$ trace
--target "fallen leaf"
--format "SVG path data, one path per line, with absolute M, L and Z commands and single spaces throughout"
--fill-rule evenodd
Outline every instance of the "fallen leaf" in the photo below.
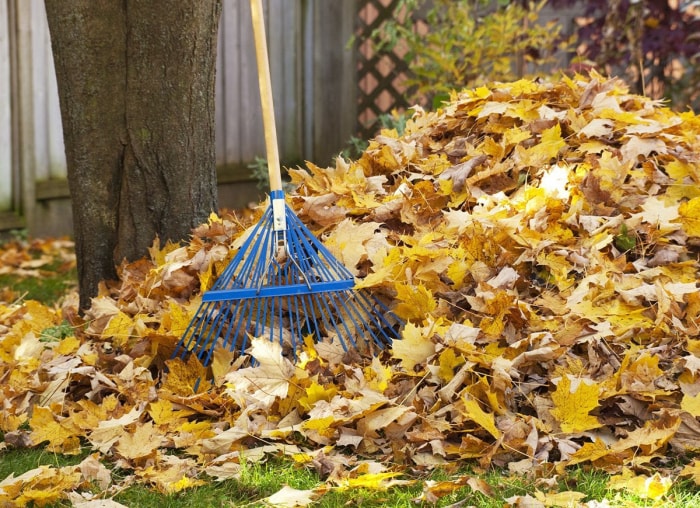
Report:
M 421 364 L 435 353 L 435 345 L 430 339 L 423 334 L 427 331 L 423 328 L 419 328 L 411 323 L 407 323 L 403 331 L 401 340 L 394 341 L 392 345 L 393 356 L 401 360 L 402 367 L 408 372 L 414 372 L 416 366 Z
M 269 506 L 284 508 L 291 508 L 307 506 L 314 502 L 318 496 L 315 494 L 314 489 L 300 490 L 284 485 L 280 490 L 263 500 Z
M 624 490 L 643 499 L 659 499 L 666 495 L 673 484 L 673 480 L 669 477 L 662 476 L 658 473 L 653 474 L 652 476 L 636 475 L 628 469 L 624 469 L 622 473 L 611 477 L 608 483 L 608 488 L 616 490 Z
M 563 431 L 569 433 L 576 433 L 591 430 L 603 426 L 596 417 L 588 413 L 599 406 L 599 396 L 600 388 L 596 383 L 580 380 L 574 389 L 568 376 L 563 376 L 551 396 L 555 406 L 550 412 L 559 422 Z

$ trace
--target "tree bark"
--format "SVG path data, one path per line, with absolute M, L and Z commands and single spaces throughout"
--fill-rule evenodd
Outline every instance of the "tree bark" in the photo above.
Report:
M 193 2 L 178 0 L 45 0 L 57 77 L 73 213 L 81 309 L 87 308 L 101 281 L 116 278 L 116 266 L 124 259 L 132 261 L 146 255 L 155 237 L 179 241 L 187 238 L 192 228 L 203 221 L 216 206 L 216 193 L 214 99 L 217 32 L 221 8 L 220 0 L 198 0 Z

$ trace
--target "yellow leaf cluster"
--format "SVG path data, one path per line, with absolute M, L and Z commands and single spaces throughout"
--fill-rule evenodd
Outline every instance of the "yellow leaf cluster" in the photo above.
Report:
M 206 291 L 238 249 L 247 228 L 260 218 L 260 209 L 213 217 L 194 230 L 188 245 L 155 243 L 148 258 L 119 266 L 120 282 L 104 287 L 82 318 L 72 297 L 56 310 L 34 302 L 0 301 L 0 431 L 13 446 L 39 446 L 56 453 L 75 454 L 82 444 L 94 450 L 97 460 L 129 470 L 133 477 L 169 494 L 199 484 L 203 471 L 220 479 L 237 475 L 242 459 L 287 456 L 330 477 L 324 488 L 384 488 L 400 483 L 398 468 L 424 469 L 474 459 L 479 467 L 503 466 L 514 472 L 550 473 L 577 464 L 589 464 L 617 475 L 612 485 L 651 499 L 663 499 L 679 471 L 665 468 L 668 453 L 695 455 L 699 452 L 700 306 L 698 250 L 700 197 L 700 122 L 693 113 L 675 114 L 649 99 L 631 94 L 621 82 L 594 74 L 547 81 L 502 83 L 458 93 L 438 111 L 415 109 L 404 134 L 381 132 L 357 161 L 338 160 L 328 169 L 310 164 L 289 172 L 297 188 L 287 201 L 356 277 L 357 288 L 373 292 L 401 319 L 400 338 L 374 358 L 309 335 L 295 364 L 282 347 L 252 337 L 248 351 L 215 350 L 213 366 L 205 369 L 192 355 L 172 359 L 172 351 Z M 36 471 L 30 477 L 3 480 L 1 494 L 25 495 L 28 503 L 53 502 L 73 488 L 71 473 Z M 579 502 L 579 493 L 537 493 L 512 500 L 546 506 Z M 461 485 L 487 489 L 467 480 L 426 486 L 424 499 L 435 499 Z M 49 332 L 67 319 L 75 334 L 54 341 Z M 278 498 L 311 500 L 310 492 L 280 491 Z M 679 473 L 698 481 L 697 458 Z M 27 262 L 15 251 L 16 268 Z

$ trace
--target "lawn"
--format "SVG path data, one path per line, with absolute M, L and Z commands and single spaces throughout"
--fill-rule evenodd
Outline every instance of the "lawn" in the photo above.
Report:
M 267 500 L 278 492 L 284 484 L 298 491 L 279 496 L 282 501 L 278 506 L 294 506 L 295 499 L 301 507 L 307 500 L 316 499 L 309 506 L 321 508 L 332 508 L 346 506 L 385 507 L 413 507 L 420 506 L 501 508 L 505 506 L 535 507 L 540 506 L 585 506 L 598 508 L 617 507 L 652 507 L 687 508 L 700 507 L 700 490 L 689 481 L 679 482 L 660 498 L 652 499 L 639 496 L 629 490 L 610 488 L 611 476 L 593 469 L 571 468 L 565 475 L 534 479 L 497 470 L 477 474 L 473 472 L 469 463 L 449 468 L 452 472 L 442 469 L 423 474 L 408 474 L 401 476 L 411 484 L 391 487 L 385 490 L 358 487 L 344 489 L 332 487 L 312 469 L 301 467 L 288 460 L 273 459 L 262 462 L 242 463 L 240 478 L 218 482 L 211 480 L 204 485 L 173 494 L 162 494 L 147 485 L 133 484 L 116 489 L 112 499 L 116 502 L 129 507 L 203 507 L 248 506 L 253 507 L 276 506 Z M 87 456 L 67 457 L 53 454 L 41 449 L 23 449 L 0 452 L 0 478 L 5 478 L 12 474 L 16 476 L 42 465 L 57 467 L 76 465 Z M 128 475 L 115 468 L 112 473 L 117 480 Z M 51 504 L 53 506 L 72 506 L 68 499 Z M 92 494 L 99 495 L 99 488 L 93 487 Z

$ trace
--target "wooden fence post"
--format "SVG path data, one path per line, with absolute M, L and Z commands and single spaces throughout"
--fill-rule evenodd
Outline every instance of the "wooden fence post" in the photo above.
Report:
M 12 96 L 11 104 L 12 128 L 12 158 L 13 172 L 19 186 L 17 195 L 20 201 L 17 205 L 18 211 L 23 215 L 27 227 L 32 228 L 35 208 L 35 152 L 33 116 L 34 108 L 32 73 L 32 49 L 31 2 L 20 0 L 10 0 L 9 11 L 11 59 L 11 83 L 10 87 Z

